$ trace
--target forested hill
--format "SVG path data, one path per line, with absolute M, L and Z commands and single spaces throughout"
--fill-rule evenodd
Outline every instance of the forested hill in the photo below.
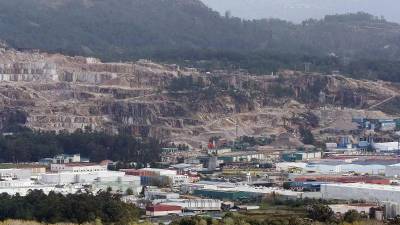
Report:
M 6 41 L 10 46 L 22 49 L 38 48 L 49 51 L 73 54 L 92 55 L 111 60 L 148 57 L 175 50 L 199 49 L 241 51 L 266 50 L 270 52 L 297 54 L 327 55 L 331 53 L 348 57 L 358 56 L 362 57 L 392 59 L 399 56 L 400 34 L 400 26 L 365 14 L 330 16 L 321 21 L 311 20 L 298 25 L 278 20 L 266 20 L 244 21 L 240 19 L 221 16 L 207 7 L 198 0 L 12 0 L 0 0 L 0 39 Z
M 340 70 L 355 77 L 400 81 L 398 72 L 400 52 L 400 25 L 363 13 L 327 16 L 322 20 L 308 20 L 299 25 L 276 19 L 262 20 L 244 20 L 220 14 L 210 9 L 199 0 L 11 0 L 0 0 L 0 40 L 4 41 L 11 47 L 19 49 L 36 49 L 73 55 L 96 56 L 108 61 L 131 60 L 145 58 L 172 63 L 186 63 L 186 66 L 194 66 L 213 69 L 239 67 L 258 73 L 268 73 L 281 68 L 297 69 L 303 67 L 305 62 L 313 63 L 312 68 L 321 71 Z

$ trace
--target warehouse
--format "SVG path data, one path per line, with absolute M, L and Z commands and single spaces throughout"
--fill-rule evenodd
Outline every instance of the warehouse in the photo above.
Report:
M 156 217 L 161 216 L 165 216 L 173 214 L 177 214 L 177 215 L 181 214 L 182 210 L 183 209 L 179 206 L 161 205 L 153 205 L 155 206 L 150 206 L 146 207 L 146 215 L 149 216 Z
M 250 162 L 255 160 L 256 161 L 260 161 L 265 159 L 265 155 L 262 153 L 257 152 L 253 151 L 249 151 L 247 152 L 233 152 L 222 154 L 221 153 L 218 157 L 218 160 L 220 160 L 224 162 L 224 163 L 233 162 Z
M 377 175 L 386 173 L 385 172 L 385 165 L 379 164 L 356 164 L 330 162 L 331 163 L 316 163 L 308 164 L 304 170 L 307 172 L 315 172 L 325 174 L 331 174 L 348 173 L 369 174 Z
M 107 165 L 102 165 L 87 163 L 69 163 L 67 164 L 51 164 L 50 168 L 52 172 L 92 172 L 107 171 Z
M 32 169 L 28 168 L 29 169 L 0 169 L 0 179 L 30 179 L 32 175 Z
M 68 172 L 52 173 L 42 174 L 39 181 L 46 184 L 61 184 L 84 183 L 92 183 L 96 181 L 106 182 L 117 181 L 122 181 L 125 179 L 129 179 L 134 176 L 125 176 L 125 172 L 109 171 L 101 171 L 99 172 Z
M 321 184 L 321 191 L 323 199 L 329 199 L 352 200 L 361 200 L 373 202 L 380 202 L 387 201 L 396 202 L 400 203 L 400 187 L 394 186 L 385 185 L 367 184 L 357 183 L 341 184 L 335 183 L 337 184 Z
M 292 153 L 286 153 L 282 154 L 282 159 L 287 162 L 292 162 L 308 160 L 321 159 L 322 153 L 320 152 L 296 152 Z
M 161 203 L 164 205 L 172 205 L 179 206 L 183 209 L 189 211 L 220 211 L 221 209 L 222 202 L 220 200 L 212 199 L 175 199 L 177 200 L 172 200 Z
M 372 146 L 376 151 L 377 152 L 387 152 L 398 151 L 399 149 L 400 143 L 398 142 L 393 142 L 375 143 L 373 141 Z
M 293 191 L 276 188 L 260 187 L 256 187 L 244 185 L 230 183 L 218 182 L 205 182 L 204 181 L 194 184 L 188 184 L 180 186 L 183 193 L 192 193 L 195 195 L 209 198 L 225 200 L 234 200 L 245 199 L 267 195 L 271 194 L 275 194 L 285 199 L 293 199 L 301 197 L 302 193 Z
M 362 176 L 350 176 L 346 175 L 346 176 L 341 175 L 317 174 L 301 174 L 303 175 L 295 174 L 289 174 L 289 180 L 299 182 L 320 182 L 341 183 L 360 183 L 381 184 L 387 185 L 391 184 L 391 180 L 384 177 L 378 176 L 372 176 L 368 175 Z
M 203 189 L 199 190 L 195 190 L 193 191 L 193 195 L 210 198 L 215 199 L 227 200 L 236 201 L 240 200 L 253 198 L 259 196 L 261 196 L 261 194 L 256 194 L 247 192 L 237 191 L 214 190 Z
M 400 164 L 393 164 L 395 165 L 390 165 L 386 166 L 385 171 L 385 176 L 390 177 L 399 177 L 400 175 Z
M 153 189 L 145 191 L 144 195 L 146 200 L 154 200 L 159 199 L 157 200 L 164 199 L 179 199 L 180 197 L 181 196 L 177 193 L 169 192 L 165 192 L 159 189 Z

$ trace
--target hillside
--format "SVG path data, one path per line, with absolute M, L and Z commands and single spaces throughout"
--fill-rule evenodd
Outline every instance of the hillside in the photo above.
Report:
M 279 20 L 245 20 L 223 17 L 208 8 L 198 0 L 109 0 L 105 1 L 85 0 L 0 0 L 0 38 L 12 47 L 22 49 L 38 49 L 69 54 L 94 56 L 109 60 L 117 61 L 121 59 L 156 58 L 166 55 L 170 58 L 184 58 L 189 57 L 202 58 L 198 50 L 207 50 L 249 53 L 256 51 L 271 54 L 280 54 L 320 56 L 334 55 L 351 59 L 360 58 L 390 60 L 396 59 L 400 56 L 399 47 L 400 26 L 365 14 L 329 16 L 320 21 L 310 20 L 298 25 Z M 215 53 L 223 58 L 227 58 L 223 53 Z M 277 59 L 281 64 L 286 61 Z
M 295 142 L 299 126 L 306 125 L 316 131 L 343 125 L 340 129 L 351 129 L 351 116 L 367 116 L 371 118 L 388 118 L 399 115 L 398 103 L 400 92 L 397 84 L 385 82 L 376 82 L 356 80 L 339 76 L 315 74 L 305 74 L 289 71 L 281 71 L 278 76 L 255 76 L 240 72 L 216 71 L 209 73 L 202 73 L 195 69 L 181 68 L 175 65 L 164 65 L 142 60 L 134 63 L 103 63 L 93 58 L 69 57 L 58 54 L 32 53 L 1 49 L 0 54 L 0 127 L 3 132 L 13 132 L 18 124 L 35 130 L 48 131 L 58 131 L 93 130 L 147 137 L 186 142 L 196 146 L 208 141 L 210 137 L 219 136 L 232 140 L 236 135 L 260 135 L 267 136 L 291 133 Z M 308 118 L 318 117 L 318 124 L 309 125 Z

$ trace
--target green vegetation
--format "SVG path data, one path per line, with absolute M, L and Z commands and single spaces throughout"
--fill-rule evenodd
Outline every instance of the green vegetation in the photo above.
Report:
M 313 135 L 312 132 L 308 129 L 304 127 L 300 127 L 299 131 L 302 138 L 302 142 L 305 144 L 310 145 L 314 144 L 315 140 Z
M 0 136 L 0 161 L 5 162 L 35 162 L 42 158 L 51 157 L 61 153 L 72 154 L 80 153 L 84 157 L 88 157 L 91 161 L 98 162 L 107 159 L 126 162 L 149 163 L 159 161 L 162 146 L 160 142 L 151 138 L 142 139 L 136 138 L 126 135 L 112 135 L 96 132 L 85 132 L 79 131 L 72 133 L 64 133 L 56 134 L 52 132 L 29 132 L 18 133 L 8 136 Z
M 227 69 L 246 69 L 253 73 L 263 74 L 273 72 L 283 68 L 302 69 L 305 62 L 311 63 L 311 70 L 327 72 L 339 70 L 353 77 L 394 81 L 400 81 L 398 59 L 400 55 L 397 32 L 400 26 L 365 13 L 328 16 L 321 20 L 308 20 L 299 25 L 277 19 L 247 20 L 232 17 L 222 16 L 208 8 L 198 0 L 127 0 L 89 1 L 77 0 L 67 1 L 35 0 L 15 0 L 11 1 L 1 0 L 0 5 L 0 39 L 6 42 L 12 47 L 20 49 L 40 49 L 51 52 L 58 52 L 73 55 L 96 56 L 106 60 L 131 60 L 144 58 L 202 68 L 206 70 L 222 68 Z
M 66 222 L 77 223 L 81 224 L 87 222 L 93 222 L 97 221 L 105 224 L 126 225 L 138 220 L 141 213 L 139 209 L 129 204 L 123 203 L 118 196 L 107 192 L 102 192 L 95 195 L 85 193 L 64 195 L 51 192 L 47 196 L 41 191 L 33 191 L 24 197 L 20 196 L 11 196 L 4 194 L 0 194 L 0 221 L 9 219 L 31 220 L 49 223 Z

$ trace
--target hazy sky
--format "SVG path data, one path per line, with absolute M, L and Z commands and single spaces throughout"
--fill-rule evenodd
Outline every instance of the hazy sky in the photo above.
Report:
M 332 14 L 354 12 L 364 11 L 377 16 L 384 16 L 387 20 L 400 23 L 400 0 L 201 0 L 206 4 L 211 8 L 212 8 L 223 13 L 228 10 L 230 10 L 233 16 L 251 19 L 256 18 L 279 18 L 296 22 L 299 22 L 308 18 L 320 18 L 328 14 Z

